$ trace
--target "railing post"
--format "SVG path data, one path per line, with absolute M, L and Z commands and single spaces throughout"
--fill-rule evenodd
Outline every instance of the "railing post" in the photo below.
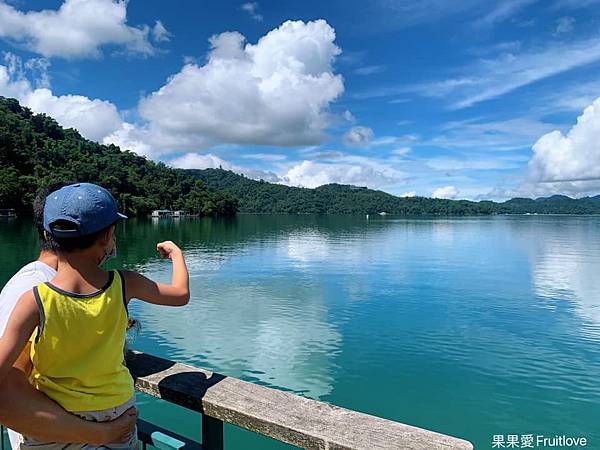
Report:
M 202 444 L 203 450 L 223 450 L 224 446 L 223 441 L 223 421 L 202 414 Z

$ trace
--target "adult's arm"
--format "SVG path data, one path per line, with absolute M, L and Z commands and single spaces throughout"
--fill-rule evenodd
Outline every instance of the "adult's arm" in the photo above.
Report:
M 125 442 L 131 434 L 137 418 L 136 410 L 133 408 L 114 421 L 102 423 L 87 421 L 69 413 L 42 393 L 29 384 L 27 377 L 22 371 L 13 367 L 9 372 L 0 386 L 0 423 L 15 431 L 35 438 L 43 442 L 84 443 L 100 445 L 116 442 Z

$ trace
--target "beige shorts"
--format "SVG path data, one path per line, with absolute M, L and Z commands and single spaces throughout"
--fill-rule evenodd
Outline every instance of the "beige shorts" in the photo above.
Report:
M 125 450 L 138 448 L 137 429 L 128 443 L 111 444 L 99 446 L 84 444 L 75 444 L 51 443 L 41 442 L 30 437 L 24 436 L 21 437 L 19 446 L 17 448 L 21 450 L 83 450 L 104 449 Z M 119 417 L 127 410 L 135 405 L 135 397 L 132 398 L 123 404 L 113 408 L 99 411 L 89 411 L 74 412 L 72 413 L 88 421 L 101 422 L 111 421 Z

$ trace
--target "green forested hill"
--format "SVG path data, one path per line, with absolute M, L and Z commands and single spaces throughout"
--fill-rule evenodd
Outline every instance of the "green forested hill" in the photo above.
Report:
M 159 208 L 181 209 L 203 215 L 232 215 L 238 210 L 250 213 L 375 213 L 383 211 L 394 214 L 415 215 L 465 215 L 523 213 L 556 214 L 600 214 L 600 196 L 577 199 L 561 196 L 534 199 L 516 198 L 502 203 L 436 199 L 420 197 L 400 198 L 381 191 L 348 185 L 330 184 L 313 189 L 293 187 L 249 179 L 233 172 L 220 169 L 190 170 L 174 169 L 163 164 L 154 162 L 113 145 L 101 145 L 83 138 L 76 130 L 62 128 L 51 118 L 42 114 L 33 114 L 29 109 L 21 107 L 16 100 L 0 97 L 0 208 L 14 208 L 21 214 L 30 214 L 33 197 L 38 188 L 54 181 L 86 181 L 100 184 L 112 192 L 123 210 L 132 215 L 142 215 Z
M 383 211 L 394 214 L 415 215 L 468 215 L 491 214 L 523 214 L 527 213 L 550 214 L 600 214 L 600 196 L 574 199 L 564 196 L 557 196 L 535 199 L 516 198 L 502 203 L 487 201 L 475 202 L 463 200 L 451 200 L 420 197 L 402 198 L 380 191 L 354 186 L 334 184 L 325 185 L 314 189 L 292 187 L 250 179 L 230 171 L 219 169 L 187 170 L 187 172 L 201 180 L 211 189 L 229 192 L 239 200 L 240 212 L 257 213 L 375 213 Z
M 0 208 L 14 208 L 21 214 L 29 214 L 35 193 L 39 187 L 55 181 L 80 181 L 100 184 L 112 192 L 125 212 L 132 215 L 146 214 L 151 210 L 161 208 L 182 209 L 188 212 L 206 215 L 214 214 L 227 215 L 236 214 L 237 200 L 225 193 L 216 193 L 206 188 L 204 184 L 183 171 L 150 161 L 129 151 L 122 151 L 115 145 L 104 146 L 83 138 L 76 130 L 62 128 L 51 118 L 42 114 L 34 114 L 28 109 L 20 106 L 16 100 L 0 97 Z

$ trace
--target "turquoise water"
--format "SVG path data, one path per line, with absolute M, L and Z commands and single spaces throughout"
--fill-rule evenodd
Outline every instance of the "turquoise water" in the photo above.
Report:
M 466 438 L 480 449 L 491 448 L 493 435 L 530 434 L 583 436 L 589 440 L 588 448 L 600 448 L 600 217 L 529 216 L 440 219 L 375 218 L 327 216 L 240 216 L 232 220 L 207 219 L 174 221 L 131 220 L 116 233 L 119 257 L 114 266 L 125 266 L 161 280 L 169 280 L 169 264 L 155 256 L 155 242 L 169 238 L 183 246 L 190 270 L 192 298 L 186 309 L 171 309 L 135 303 L 130 310 L 144 325 L 132 347 L 154 354 L 391 419 Z M 0 283 L 36 254 L 30 223 L 0 221 Z M 141 416 L 198 440 L 200 416 L 140 395 Z M 226 427 L 226 449 L 273 449 L 290 447 L 232 427 Z

